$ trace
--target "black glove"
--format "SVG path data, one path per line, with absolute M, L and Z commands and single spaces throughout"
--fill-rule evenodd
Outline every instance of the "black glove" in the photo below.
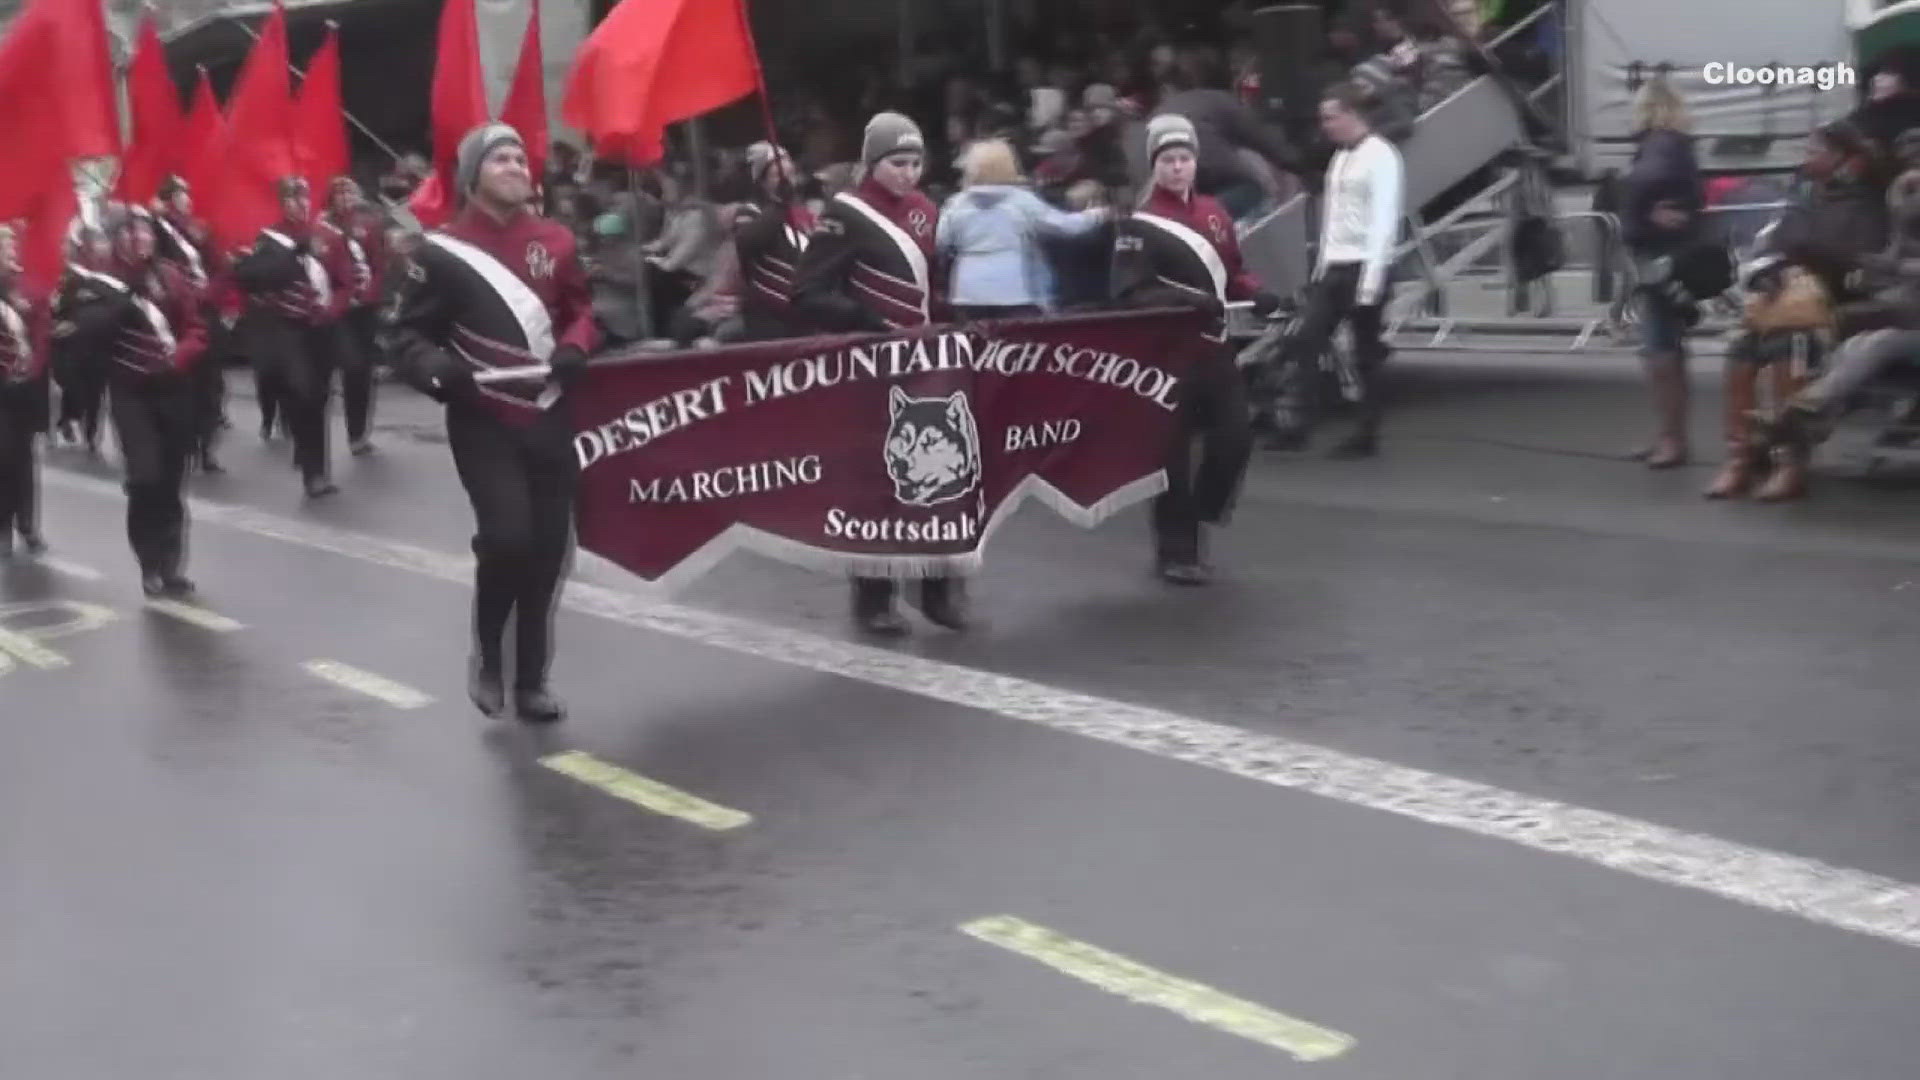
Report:
M 1277 310 L 1281 305 L 1280 298 L 1274 294 L 1263 290 L 1255 293 L 1251 299 L 1253 313 L 1256 317 L 1265 318 Z
M 570 344 L 562 344 L 554 350 L 549 359 L 549 365 L 553 378 L 563 386 L 569 386 L 583 374 L 587 365 L 587 355 L 580 347 Z
M 419 383 L 416 388 L 443 403 L 463 395 L 473 387 L 474 379 L 472 370 L 443 350 L 435 350 L 432 355 L 418 364 Z

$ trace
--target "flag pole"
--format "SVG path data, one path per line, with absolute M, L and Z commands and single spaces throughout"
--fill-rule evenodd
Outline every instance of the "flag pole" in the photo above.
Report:
M 629 166 L 627 170 L 628 191 L 634 213 L 630 221 L 632 231 L 631 240 L 636 249 L 636 287 L 641 340 L 646 341 L 655 337 L 651 298 L 649 266 L 644 249 L 645 243 L 640 233 L 639 210 L 640 206 L 639 171 Z
M 342 115 L 349 123 L 381 151 L 398 163 L 402 156 L 343 106 Z M 231 19 L 256 45 L 259 40 L 259 34 L 239 16 L 235 16 Z M 287 65 L 292 73 L 304 79 L 306 73 L 291 62 L 290 56 Z M 333 20 L 327 20 L 327 25 L 337 32 L 338 24 Z

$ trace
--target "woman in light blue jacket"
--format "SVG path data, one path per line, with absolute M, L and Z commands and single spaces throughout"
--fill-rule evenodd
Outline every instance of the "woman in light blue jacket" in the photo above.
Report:
M 1042 238 L 1083 236 L 1107 221 L 1108 211 L 1102 208 L 1069 213 L 1049 206 L 1023 184 L 1012 148 L 1004 140 L 984 140 L 969 147 L 961 163 L 964 189 L 950 198 L 941 212 L 936 235 L 937 248 L 951 263 L 949 299 L 958 318 L 971 321 L 1041 315 L 1053 305 L 1053 277 L 1040 244 Z

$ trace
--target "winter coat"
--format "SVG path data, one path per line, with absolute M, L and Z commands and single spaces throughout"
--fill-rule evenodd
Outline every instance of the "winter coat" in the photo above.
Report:
M 977 185 L 951 197 L 942 211 L 936 235 L 936 250 L 952 260 L 950 302 L 957 306 L 1052 306 L 1054 298 L 1052 274 L 1041 249 L 1041 238 L 1079 236 L 1095 228 L 1104 216 L 1098 211 L 1071 212 L 1054 209 L 1024 187 L 1009 185 Z
M 1667 129 L 1653 129 L 1642 133 L 1628 174 L 1622 179 L 1620 222 L 1625 243 L 1637 256 L 1648 257 L 1669 254 L 1690 244 L 1698 234 L 1698 219 L 1703 203 L 1701 176 L 1690 135 Z M 1652 211 L 1664 202 L 1692 214 L 1692 224 L 1679 230 L 1664 230 L 1652 221 Z

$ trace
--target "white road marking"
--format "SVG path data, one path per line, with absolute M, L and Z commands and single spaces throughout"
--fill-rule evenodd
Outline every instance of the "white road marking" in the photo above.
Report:
M 369 696 L 399 709 L 418 709 L 432 703 L 434 699 L 429 695 L 400 683 L 341 662 L 329 660 L 311 660 L 301 666 L 310 674 L 339 686 Z
M 84 581 L 95 582 L 103 580 L 105 576 L 99 571 L 87 566 L 50 556 L 41 556 L 36 560 L 39 564 L 60 575 Z
M 920 658 L 576 582 L 567 586 L 564 601 L 571 610 L 741 654 L 856 680 L 1001 715 L 1250 779 L 1582 860 L 1654 881 L 1696 890 L 1809 921 L 1920 947 L 1920 885 L 1782 853 L 1143 706 L 1113 701 L 1020 679 Z M 471 558 L 232 506 L 193 500 L 194 519 L 464 586 L 471 582 Z M 116 484 L 49 469 L 47 483 L 112 498 L 122 497 Z
M 26 634 L 0 628 L 0 660 L 15 658 L 29 665 L 42 670 L 53 670 L 68 667 L 70 663 L 66 657 L 41 645 Z M 1 672 L 7 667 L 0 667 Z
M 1233 996 L 1200 983 L 1170 975 L 1133 960 L 1015 917 L 1004 915 L 970 921 L 959 928 L 965 934 L 1029 958 L 1133 1002 L 1167 1009 L 1189 1020 L 1287 1052 L 1300 1062 L 1315 1062 L 1338 1057 L 1357 1044 L 1353 1037 Z
M 244 628 L 243 624 L 228 617 L 200 607 L 175 600 L 162 598 L 146 600 L 146 605 L 149 609 L 206 630 L 222 633 L 234 632 Z
M 540 758 L 541 765 L 655 813 L 678 818 L 711 830 L 723 831 L 744 827 L 752 822 L 751 814 L 717 804 L 606 762 L 580 751 L 569 751 Z

